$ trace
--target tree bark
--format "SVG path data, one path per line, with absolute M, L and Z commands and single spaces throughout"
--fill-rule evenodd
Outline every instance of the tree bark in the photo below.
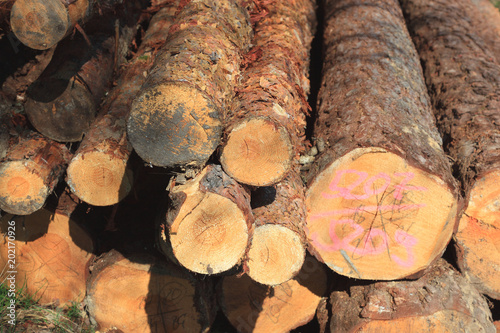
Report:
M 3 216 L 0 220 L 0 228 L 3 235 L 0 245 L 0 266 L 9 267 L 11 271 L 16 271 L 15 276 L 16 288 L 24 290 L 42 305 L 57 305 L 63 307 L 68 306 L 75 302 L 82 302 L 85 295 L 85 283 L 88 272 L 88 264 L 92 257 L 94 246 L 92 238 L 77 222 L 73 213 L 76 206 L 68 194 L 63 194 L 60 198 L 56 209 L 42 209 L 28 216 L 15 216 L 8 214 Z M 15 249 L 15 268 L 6 265 L 13 263 L 8 260 L 13 249 Z
M 105 330 L 113 328 L 126 332 L 208 332 L 215 316 L 216 307 L 214 303 L 213 288 L 208 280 L 200 281 L 192 275 L 171 263 L 148 254 L 137 254 L 124 256 L 114 249 L 96 259 L 91 266 L 91 274 L 87 284 L 87 294 L 85 301 L 92 322 L 98 325 L 99 330 Z
M 71 157 L 69 150 L 63 145 L 47 139 L 33 132 L 26 137 L 19 137 L 19 142 L 10 147 L 5 157 L 0 164 L 0 208 L 6 212 L 18 215 L 28 215 L 42 208 L 47 198 L 52 192 L 55 187 L 62 176 Z
M 180 12 L 172 28 L 167 42 L 156 57 L 155 63 L 140 93 L 132 105 L 127 127 L 129 140 L 140 157 L 147 162 L 157 166 L 170 167 L 190 165 L 203 166 L 219 144 L 225 111 L 228 107 L 234 95 L 234 87 L 239 74 L 242 54 L 248 49 L 252 30 L 246 9 L 240 6 L 237 1 L 191 0 Z
M 322 297 L 327 291 L 327 275 L 324 266 L 312 257 L 307 257 L 303 266 L 298 275 L 291 280 L 273 287 L 259 284 L 246 275 L 240 276 L 227 276 L 222 279 L 218 289 L 219 303 L 223 312 L 233 326 L 240 332 L 266 333 L 271 332 L 288 332 L 293 329 L 306 324 L 313 319 Z
M 22 43 L 31 48 L 41 50 L 49 49 L 71 33 L 77 25 L 81 25 L 92 18 L 112 10 L 123 2 L 120 0 L 16 0 L 11 12 L 11 27 L 16 36 Z
M 467 332 L 496 332 L 495 328 L 492 322 L 491 315 L 487 302 L 471 284 L 445 261 L 440 258 L 419 280 L 407 281 L 379 282 L 367 285 L 353 285 L 346 291 L 336 291 L 331 294 L 332 317 L 330 321 L 330 331 L 342 333 L 351 332 Z
M 93 123 L 86 134 L 68 168 L 67 182 L 72 191 L 82 200 L 92 205 L 101 206 L 116 204 L 128 195 L 132 187 L 133 179 L 132 171 L 126 166 L 133 148 L 126 138 L 126 122 L 130 109 L 131 104 L 146 79 L 146 74 L 153 64 L 157 48 L 164 44 L 166 36 L 172 23 L 177 6 L 170 5 L 156 13 L 150 22 L 148 28 L 139 48 L 134 57 L 126 66 L 119 78 L 117 86 L 108 94 L 98 117 Z
M 277 285 L 288 281 L 298 273 L 304 262 L 305 256 L 305 250 L 307 242 L 304 229 L 304 224 L 306 217 L 306 212 L 304 194 L 304 187 L 297 167 L 294 167 L 289 173 L 286 178 L 276 185 L 271 187 L 263 187 L 255 191 L 252 195 L 253 214 L 255 219 L 255 227 L 246 261 L 246 273 L 254 280 L 262 284 L 271 285 Z
M 291 168 L 293 159 L 298 158 L 299 153 L 304 151 L 304 142 L 306 122 L 305 118 L 310 108 L 307 102 L 309 87 L 308 73 L 309 69 L 309 53 L 316 23 L 314 1 L 267 1 L 263 10 L 266 15 L 256 22 L 254 37 L 252 41 L 253 47 L 246 56 L 247 66 L 243 71 L 241 81 L 237 88 L 237 94 L 227 121 L 228 125 L 225 131 L 227 137 L 221 157 L 221 163 L 225 171 L 239 182 L 255 186 L 266 186 L 276 183 L 282 179 Z
M 161 223 L 159 241 L 162 252 L 193 272 L 205 274 L 215 274 L 226 271 L 243 261 L 253 230 L 253 218 L 251 210 L 249 190 L 240 185 L 225 174 L 219 165 L 209 165 L 194 178 L 178 186 L 174 180 L 169 187 L 171 204 L 167 213 L 165 222 Z
M 480 291 L 500 300 L 500 232 L 500 222 L 498 208 L 500 193 L 498 186 L 500 179 L 500 76 L 500 66 L 488 44 L 478 33 L 473 23 L 485 18 L 476 11 L 468 12 L 471 2 L 467 0 L 456 1 L 452 4 L 446 1 L 435 0 L 427 2 L 406 0 L 402 2 L 415 43 L 420 52 L 431 97 L 436 110 L 437 123 L 447 143 L 446 148 L 454 161 L 457 174 L 461 181 L 465 199 L 466 209 L 459 223 L 458 231 L 455 235 L 459 265 L 464 275 L 468 277 Z
M 457 205 L 457 189 L 437 130 L 417 54 L 407 31 L 400 8 L 395 0 L 343 0 L 326 2 L 325 51 L 322 85 L 319 95 L 319 108 L 313 136 L 327 144 L 325 151 L 314 162 L 308 175 L 309 181 L 306 199 L 308 214 L 307 225 L 311 251 L 337 273 L 351 277 L 366 279 L 389 280 L 407 277 L 422 270 L 443 253 L 456 225 Z

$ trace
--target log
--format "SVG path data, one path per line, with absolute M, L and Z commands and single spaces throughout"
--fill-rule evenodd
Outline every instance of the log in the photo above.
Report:
M 305 256 L 305 249 L 307 242 L 304 229 L 304 224 L 306 217 L 306 213 L 304 193 L 304 185 L 300 177 L 298 168 L 294 167 L 283 181 L 274 186 L 258 188 L 252 195 L 252 202 L 255 228 L 246 260 L 246 273 L 257 282 L 268 285 L 279 285 L 291 279 L 298 273 L 304 262 Z
M 57 209 L 51 209 L 44 208 L 28 216 L 15 216 L 8 214 L 3 216 L 0 220 L 0 227 L 4 241 L 0 242 L 0 267 L 10 267 L 9 271 L 14 271 L 16 288 L 24 290 L 42 305 L 57 305 L 63 307 L 82 302 L 85 295 L 86 285 L 86 277 L 88 273 L 88 263 L 93 256 L 94 247 L 92 238 L 78 223 L 78 216 L 74 214 L 76 205 L 68 195 L 64 194 L 59 199 Z M 15 268 L 6 265 L 14 264 L 9 260 L 14 252 L 15 256 Z
M 227 121 L 228 125 L 225 131 L 226 140 L 220 159 L 224 170 L 237 181 L 254 186 L 268 186 L 281 180 L 291 168 L 292 162 L 304 149 L 305 118 L 310 108 L 307 102 L 309 87 L 308 73 L 309 69 L 309 53 L 316 23 L 315 8 L 314 1 L 269 1 L 265 3 L 265 10 L 267 14 L 256 23 L 254 37 L 252 41 L 253 47 L 246 56 L 249 65 L 242 73 L 241 83 L 237 86 L 237 94 Z
M 302 268 L 297 276 L 287 282 L 273 287 L 262 285 L 252 280 L 248 275 L 224 277 L 218 287 L 219 304 L 223 312 L 233 326 L 240 332 L 262 333 L 267 332 L 288 332 L 293 329 L 306 324 L 313 319 L 322 297 L 327 292 L 327 276 L 325 267 L 312 257 L 307 257 Z
M 205 274 L 217 274 L 228 270 L 241 263 L 248 247 L 253 228 L 253 218 L 251 210 L 249 190 L 240 185 L 225 174 L 219 165 L 207 165 L 196 177 L 178 185 L 180 176 L 169 185 L 169 191 L 170 205 L 164 219 L 160 224 L 159 237 L 160 249 L 165 255 L 193 272 Z
M 47 198 L 52 192 L 55 186 L 62 176 L 71 157 L 69 150 L 63 145 L 52 141 L 41 136 L 33 132 L 28 137 L 19 137 L 19 142 L 10 147 L 5 157 L 0 164 L 0 208 L 6 212 L 18 215 L 28 215 L 42 208 Z
M 164 43 L 165 38 L 172 23 L 177 7 L 171 6 L 162 9 L 153 16 L 140 46 L 133 59 L 129 61 L 119 78 L 117 86 L 108 94 L 98 117 L 92 124 L 85 136 L 68 167 L 67 176 L 67 182 L 72 191 L 82 200 L 92 205 L 103 206 L 116 204 L 128 195 L 132 187 L 133 175 L 127 164 L 132 151 L 132 147 L 126 138 L 126 120 L 130 110 L 130 106 L 146 79 L 146 73 L 151 68 L 155 54 L 155 50 Z
M 443 253 L 451 237 L 456 223 L 458 190 L 442 147 L 442 141 L 436 128 L 429 99 L 418 57 L 405 26 L 404 19 L 396 0 L 342 0 L 326 2 L 326 21 L 324 39 L 325 51 L 322 85 L 318 96 L 319 108 L 313 136 L 326 144 L 324 152 L 317 157 L 308 174 L 308 189 L 306 193 L 307 225 L 310 249 L 317 258 L 339 274 L 362 279 L 389 280 L 403 278 L 420 272 Z
M 479 11 L 478 15 L 474 15 L 473 17 L 479 20 L 472 23 L 476 28 L 481 38 L 485 40 L 489 47 L 496 57 L 497 63 L 500 63 L 500 10 L 494 6 L 492 2 L 488 0 L 471 0 L 472 4 L 475 8 L 467 7 L 467 12 L 469 14 L 475 10 Z
M 85 301 L 90 316 L 91 322 L 98 326 L 98 330 L 116 329 L 122 332 L 208 332 L 215 316 L 216 309 L 213 288 L 207 280 L 199 281 L 192 275 L 169 262 L 148 254 L 123 255 L 114 249 L 97 258 L 91 266 L 91 273 L 87 286 L 87 294 Z
M 12 30 L 16 36 L 22 43 L 31 48 L 41 50 L 48 49 L 55 45 L 68 35 L 73 32 L 75 27 L 79 26 L 88 21 L 92 18 L 110 11 L 123 2 L 120 0 L 17 0 L 12 8 L 10 20 Z
M 88 45 L 83 38 L 78 38 L 59 45 L 49 65 L 38 79 L 28 88 L 25 109 L 31 124 L 43 135 L 53 140 L 61 142 L 75 142 L 80 141 L 94 119 L 100 101 L 109 85 L 113 71 L 113 64 L 115 44 L 114 37 L 109 37 L 105 35 L 98 35 L 91 39 L 92 46 Z
M 436 110 L 437 124 L 447 142 L 446 148 L 455 163 L 456 173 L 462 183 L 466 209 L 460 220 L 458 230 L 454 237 L 457 249 L 458 263 L 463 274 L 468 277 L 480 292 L 485 293 L 494 298 L 500 299 L 500 234 L 500 222 L 498 208 L 500 200 L 500 119 L 498 112 L 500 105 L 500 65 L 495 59 L 495 55 L 486 42 L 476 32 L 473 22 L 481 20 L 483 16 L 473 17 L 469 15 L 479 15 L 477 11 L 467 12 L 471 1 L 465 0 L 455 1 L 452 7 L 445 1 L 434 0 L 429 2 L 413 1 L 402 1 L 415 44 L 419 50 L 429 88 L 430 95 Z
M 345 291 L 335 291 L 331 294 L 330 301 L 332 305 L 332 316 L 330 322 L 330 331 L 342 333 L 353 332 L 489 332 L 496 332 L 486 300 L 470 283 L 441 258 L 418 280 L 406 281 L 378 282 L 366 285 L 352 285 Z
M 128 137 L 134 149 L 142 159 L 156 166 L 173 167 L 188 165 L 203 167 L 220 142 L 224 114 L 232 98 L 241 63 L 241 55 L 248 49 L 252 30 L 246 9 L 240 6 L 237 1 L 191 0 L 179 13 L 171 30 L 168 40 L 163 46 L 140 93 L 133 103 L 127 125 Z

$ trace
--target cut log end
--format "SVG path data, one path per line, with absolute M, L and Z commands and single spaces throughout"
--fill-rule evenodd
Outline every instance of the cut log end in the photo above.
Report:
M 500 299 L 500 247 L 500 190 L 497 186 L 500 182 L 500 171 L 495 171 L 487 174 L 477 180 L 470 193 L 469 204 L 467 209 L 461 218 L 457 232 L 455 235 L 459 265 L 463 273 L 473 282 L 477 289 L 495 299 Z
M 10 21 L 12 30 L 16 36 L 22 43 L 31 48 L 41 50 L 49 49 L 63 39 L 71 27 L 70 19 L 67 10 L 61 0 L 16 0 L 12 8 Z
M 6 212 L 18 215 L 27 215 L 40 209 L 45 202 L 50 190 L 41 177 L 32 171 L 37 169 L 36 163 L 30 161 L 26 161 L 15 161 L 5 162 L 0 165 L 0 208 Z
M 91 151 L 91 152 L 77 155 L 71 162 L 67 171 L 67 182 L 72 191 L 82 200 L 92 205 L 99 206 L 113 205 L 121 201 L 130 191 L 133 183 L 132 174 L 128 168 L 125 161 L 113 157 L 107 154 L 100 153 L 99 151 Z
M 303 265 L 305 257 L 305 249 L 300 237 L 298 234 L 287 228 L 279 225 L 265 225 L 255 228 L 252 241 L 248 254 L 248 270 L 247 274 L 254 280 L 265 285 L 277 285 L 286 282 L 295 276 Z
M 232 130 L 229 135 L 221 157 L 221 163 L 226 173 L 236 180 L 242 183 L 254 186 L 266 186 L 274 184 L 281 180 L 290 169 L 293 156 L 293 149 L 288 133 L 284 128 L 265 118 L 254 118 L 243 122 Z
M 403 278 L 418 272 L 429 265 L 435 258 L 442 254 L 451 237 L 456 221 L 457 203 L 453 193 L 446 184 L 429 173 L 411 166 L 400 156 L 379 148 L 360 148 L 350 152 L 330 165 L 313 180 L 307 192 L 306 201 L 308 212 L 308 234 L 312 251 L 333 270 L 345 276 L 365 279 L 388 280 Z
M 190 85 L 178 83 L 166 83 L 147 90 L 138 96 L 132 106 L 127 127 L 129 140 L 140 157 L 153 165 L 165 167 L 171 167 L 184 164 L 203 165 L 213 153 L 220 141 L 221 131 L 221 125 L 220 112 L 206 94 Z
M 53 140 L 61 142 L 76 142 L 81 141 L 84 134 L 87 131 L 95 117 L 96 107 L 91 94 L 85 85 L 78 81 L 73 79 L 68 80 L 60 79 L 51 79 L 34 83 L 28 90 L 28 97 L 25 106 L 26 112 L 31 123 L 37 130 L 45 136 Z
M 235 203 L 227 198 L 211 193 L 206 193 L 201 201 L 184 217 L 179 216 L 172 226 L 170 233 L 170 241 L 174 255 L 183 266 L 194 272 L 206 274 L 216 274 L 228 270 L 238 264 L 244 253 L 248 244 L 248 226 L 244 215 Z M 187 202 L 185 206 L 192 206 Z

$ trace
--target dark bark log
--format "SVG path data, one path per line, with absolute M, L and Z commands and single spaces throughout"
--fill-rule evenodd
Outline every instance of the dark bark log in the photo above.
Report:
M 429 1 L 404 1 L 402 3 L 415 44 L 419 50 L 432 101 L 435 107 L 438 126 L 447 143 L 446 148 L 455 162 L 457 173 L 461 181 L 467 207 L 459 223 L 458 231 L 455 235 L 458 255 L 458 261 L 462 271 L 480 291 L 500 300 L 500 232 L 500 222 L 498 208 L 500 197 L 498 186 L 500 179 L 500 101 L 500 65 L 488 44 L 481 36 L 473 23 L 484 19 L 483 15 L 473 10 L 469 11 L 472 4 L 470 0 L 458 0 L 451 4 L 446 1 L 437 0 Z
M 419 280 L 407 281 L 379 282 L 362 286 L 353 284 L 348 291 L 336 291 L 331 294 L 330 300 L 332 307 L 332 317 L 330 321 L 330 331 L 342 333 L 349 332 L 388 332 L 392 333 L 403 332 L 495 332 L 487 302 L 472 285 L 446 262 L 440 258 Z
M 38 304 L 67 307 L 74 303 L 81 303 L 85 295 L 86 285 L 86 278 L 88 274 L 88 263 L 93 257 L 94 243 L 88 232 L 78 224 L 80 217 L 74 214 L 76 205 L 65 191 L 59 198 L 56 209 L 44 208 L 28 216 L 15 216 L 8 214 L 0 218 L 0 230 L 3 235 L 0 244 L 0 265 L 8 268 L 10 254 L 15 245 L 16 263 L 15 268 L 10 267 L 10 271 L 17 271 L 15 282 L 18 289 L 23 290 L 36 299 Z
M 171 167 L 188 165 L 203 166 L 219 144 L 225 111 L 228 107 L 234 95 L 234 90 L 241 63 L 241 56 L 249 47 L 251 28 L 246 10 L 234 1 L 192 0 L 184 7 L 176 19 L 167 42 L 156 57 L 155 63 L 139 95 L 132 105 L 127 127 L 129 140 L 139 156 L 147 162 L 157 166 Z
M 225 134 L 227 138 L 221 157 L 221 163 L 228 174 L 239 182 L 257 186 L 271 185 L 281 180 L 291 168 L 293 159 L 298 158 L 299 153 L 304 151 L 304 134 L 306 122 L 305 118 L 309 108 L 307 97 L 309 90 L 308 72 L 309 68 L 309 53 L 316 23 L 314 1 L 266 1 L 263 11 L 267 14 L 256 22 L 254 37 L 252 41 L 253 47 L 246 56 L 247 66 L 242 73 L 241 83 L 237 87 L 237 94 L 228 119 Z
M 13 144 L 7 152 L 6 157 L 0 162 L 0 208 L 9 213 L 19 215 L 28 215 L 42 208 L 47 198 L 54 188 L 62 176 L 71 157 L 69 150 L 63 145 L 47 139 L 35 133 L 31 133 L 28 137 L 19 137 L 18 142 Z
M 307 257 L 303 266 L 297 276 L 290 280 L 274 287 L 262 285 L 250 279 L 247 275 L 239 276 L 228 276 L 223 278 L 218 289 L 219 303 L 225 315 L 238 332 L 252 332 L 256 333 L 279 332 L 288 332 L 295 328 L 306 324 L 313 319 L 319 304 L 327 290 L 327 276 L 325 267 L 312 257 Z
M 283 181 L 272 187 L 263 187 L 255 191 L 252 195 L 253 214 L 255 219 L 255 226 L 245 266 L 246 272 L 253 280 L 266 285 L 277 285 L 288 281 L 298 273 L 304 262 L 306 245 L 307 243 L 304 228 L 306 213 L 304 193 L 304 186 L 299 173 L 298 167 L 294 167 Z
M 118 79 L 117 85 L 107 96 L 99 115 L 86 134 L 68 168 L 67 182 L 73 192 L 81 199 L 90 204 L 99 206 L 110 205 L 120 202 L 130 191 L 133 181 L 132 171 L 126 166 L 133 148 L 126 138 L 126 122 L 130 109 L 131 104 L 146 79 L 147 73 L 153 63 L 157 48 L 164 44 L 166 36 L 172 23 L 177 6 L 169 6 L 158 11 L 151 20 L 140 46 L 133 59 L 127 63 L 123 72 Z
M 115 9 L 119 5 L 123 3 L 121 0 L 16 0 L 11 12 L 11 27 L 16 36 L 22 43 L 31 48 L 40 50 L 49 49 L 71 33 L 77 25 L 81 25 L 93 18 Z
M 318 96 L 319 107 L 314 136 L 328 145 L 311 167 L 306 202 L 308 213 L 307 225 L 311 251 L 333 270 L 343 275 L 357 278 L 390 280 L 409 276 L 422 270 L 442 254 L 450 239 L 456 223 L 458 194 L 435 122 L 417 54 L 407 31 L 400 8 L 395 0 L 343 0 L 326 2 L 325 51 L 322 86 Z
M 166 215 L 166 221 L 160 225 L 160 247 L 163 253 L 177 261 L 183 266 L 194 272 L 206 274 L 215 274 L 226 271 L 241 263 L 248 247 L 253 229 L 253 218 L 251 210 L 249 190 L 240 185 L 225 174 L 219 165 L 209 165 L 194 178 L 181 185 L 176 185 L 176 180 L 171 183 L 169 197 L 172 202 Z
M 98 325 L 99 329 L 105 331 L 114 327 L 123 332 L 208 332 L 215 317 L 216 308 L 213 293 L 213 287 L 209 280 L 199 280 L 191 274 L 167 261 L 162 260 L 149 254 L 137 254 L 125 256 L 113 250 L 96 259 L 91 266 L 91 274 L 87 284 L 87 294 L 85 301 L 92 322 Z

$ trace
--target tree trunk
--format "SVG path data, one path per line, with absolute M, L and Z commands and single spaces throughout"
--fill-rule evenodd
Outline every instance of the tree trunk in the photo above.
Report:
M 234 95 L 234 90 L 241 63 L 241 54 L 248 49 L 252 30 L 246 9 L 231 0 L 216 1 L 212 0 L 192 0 L 184 7 L 177 17 L 168 40 L 156 57 L 155 63 L 140 93 L 133 104 L 127 126 L 129 140 L 140 157 L 147 162 L 157 166 L 172 167 L 188 165 L 203 166 L 219 144 L 224 114 Z
M 12 8 L 10 21 L 12 30 L 20 41 L 27 46 L 34 49 L 44 50 L 50 48 L 74 31 L 75 26 L 80 25 L 95 17 L 113 9 L 123 2 L 120 0 L 17 0 Z
M 226 271 L 241 262 L 246 252 L 253 229 L 253 218 L 250 205 L 250 195 L 248 190 L 226 175 L 218 165 L 209 165 L 194 178 L 181 185 L 176 185 L 176 180 L 171 183 L 169 197 L 172 202 L 166 215 L 166 221 L 160 224 L 160 247 L 163 253 L 193 272 L 205 274 L 215 274 Z
M 332 316 L 330 323 L 330 331 L 342 333 L 353 332 L 386 332 L 390 333 L 409 332 L 495 332 L 487 302 L 472 285 L 457 272 L 446 262 L 446 261 L 439 259 L 419 280 L 407 281 L 379 282 L 367 285 L 355 285 L 350 287 L 348 291 L 336 291 L 331 294 Z
M 19 142 L 11 147 L 7 152 L 7 154 L 0 164 L 0 208 L 6 212 L 18 215 L 28 215 L 42 208 L 47 198 L 52 192 L 55 186 L 62 176 L 71 157 L 69 151 L 64 145 L 54 142 L 32 132 L 30 135 L 24 138 L 19 137 Z
M 469 15 L 475 10 L 477 10 L 478 14 L 472 17 L 478 20 L 472 23 L 477 26 L 478 34 L 487 42 L 488 46 L 495 55 L 497 63 L 500 63 L 500 10 L 494 6 L 490 0 L 471 0 L 472 4 L 475 8 L 471 9 L 469 5 L 466 10 Z
M 145 81 L 147 71 L 151 68 L 155 55 L 155 50 L 164 43 L 176 11 L 177 6 L 170 6 L 160 10 L 150 21 L 146 34 L 142 40 L 141 46 L 118 79 L 118 84 L 108 95 L 99 116 L 86 134 L 68 168 L 67 182 L 73 192 L 82 200 L 92 205 L 103 206 L 115 204 L 121 200 L 131 191 L 133 174 L 126 164 L 133 149 L 126 137 L 126 122 L 130 109 L 131 104 Z
M 273 187 L 263 187 L 252 193 L 252 202 L 255 228 L 246 260 L 246 273 L 254 280 L 262 284 L 271 285 L 277 285 L 288 281 L 298 273 L 304 262 L 306 240 L 304 226 L 306 212 L 304 198 L 304 187 L 297 168 L 293 168 L 285 179 Z
M 138 254 L 125 256 L 113 250 L 96 259 L 90 268 L 91 273 L 87 286 L 87 295 L 85 301 L 92 322 L 98 325 L 99 330 L 105 331 L 114 327 L 122 332 L 208 332 L 215 316 L 215 308 L 213 293 L 213 288 L 207 280 L 199 281 L 192 275 L 169 262 L 146 254 Z
M 219 303 L 225 315 L 238 332 L 271 333 L 288 332 L 295 328 L 306 324 L 313 319 L 322 297 L 327 291 L 327 275 L 324 266 L 311 257 L 307 257 L 303 266 L 298 275 L 291 280 L 273 287 L 259 284 L 246 275 L 240 276 L 230 276 L 224 277 L 219 286 Z
M 291 168 L 292 162 L 304 149 L 304 134 L 306 122 L 305 118 L 309 108 L 307 97 L 309 90 L 308 72 L 309 68 L 309 52 L 315 28 L 316 21 L 313 1 L 270 1 L 265 4 L 265 15 L 256 23 L 252 50 L 246 55 L 248 66 L 242 73 L 242 77 L 231 112 L 226 130 L 227 139 L 221 157 L 221 163 L 225 171 L 237 181 L 254 186 L 266 186 L 276 183 L 282 179 Z
M 69 306 L 73 302 L 81 302 L 85 295 L 85 283 L 88 272 L 88 264 L 93 255 L 93 240 L 85 230 L 78 225 L 73 214 L 76 205 L 68 195 L 64 194 L 60 199 L 56 210 L 44 208 L 28 216 L 22 216 L 4 215 L 0 220 L 0 228 L 5 237 L 0 244 L 0 266 L 5 267 L 10 267 L 9 271 L 14 271 L 16 287 L 24 290 L 42 305 L 56 304 L 62 306 Z M 14 263 L 8 260 L 14 249 L 15 255 L 15 268 L 6 266 Z
M 435 0 L 431 1 L 403 1 L 405 13 L 423 64 L 439 127 L 448 144 L 446 148 L 453 159 L 465 194 L 466 209 L 459 223 L 458 231 L 455 235 L 459 265 L 462 271 L 480 291 L 494 298 L 500 299 L 500 226 L 498 207 L 500 200 L 500 191 L 498 187 L 500 180 L 500 89 L 500 65 L 495 59 L 495 55 L 489 48 L 487 41 L 480 38 L 471 22 L 482 20 L 483 16 L 476 11 L 468 12 L 468 0 L 457 0 L 451 5 L 448 1 Z
M 407 31 L 400 8 L 395 0 L 342 0 L 326 2 L 325 51 L 322 85 L 319 95 L 319 110 L 313 136 L 328 144 L 325 150 L 314 162 L 308 175 L 309 181 L 306 199 L 308 214 L 307 225 L 311 251 L 337 273 L 355 278 L 385 280 L 404 278 L 421 271 L 444 252 L 456 224 L 457 206 L 457 189 L 434 120 L 418 57 Z

